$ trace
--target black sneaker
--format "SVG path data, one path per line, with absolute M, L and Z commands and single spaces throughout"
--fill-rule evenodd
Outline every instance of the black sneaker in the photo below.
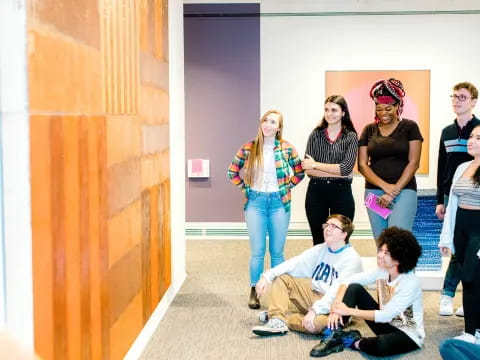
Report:
M 343 351 L 344 347 L 342 337 L 343 332 L 341 328 L 336 330 L 332 331 L 330 335 L 323 338 L 320 343 L 313 347 L 310 352 L 310 356 L 315 357 L 323 357 L 328 355 L 332 353 L 337 353 Z

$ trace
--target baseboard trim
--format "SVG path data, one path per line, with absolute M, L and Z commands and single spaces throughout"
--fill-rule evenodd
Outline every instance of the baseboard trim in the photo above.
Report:
M 123 360 L 136 360 L 140 358 L 150 340 L 154 334 L 176 295 L 186 279 L 186 274 L 183 274 L 182 278 L 174 285 L 170 286 L 155 309 L 147 322 L 125 356 Z
M 185 233 L 186 239 L 193 240 L 197 239 L 198 240 L 231 240 L 248 239 L 248 234 L 245 222 L 187 222 Z M 287 237 L 290 239 L 311 239 L 311 233 L 307 222 L 291 222 L 288 231 Z M 369 223 L 355 223 L 355 229 L 352 235 L 352 239 L 370 239 L 373 237 Z

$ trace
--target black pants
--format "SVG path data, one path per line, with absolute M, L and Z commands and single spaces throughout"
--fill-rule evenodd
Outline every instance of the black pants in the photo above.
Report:
M 464 310 L 465 332 L 475 335 L 475 329 L 480 328 L 480 289 L 480 260 L 477 256 L 480 246 L 480 210 L 469 210 L 458 208 L 456 216 L 454 235 L 455 254 L 460 265 L 463 291 L 463 304 Z
M 355 206 L 351 186 L 351 181 L 346 179 L 330 180 L 310 179 L 306 196 L 305 205 L 306 213 L 313 239 L 313 244 L 316 245 L 324 242 L 322 225 L 326 220 L 330 214 L 338 213 L 347 216 L 353 221 Z
M 378 336 L 367 338 L 362 338 L 359 344 L 360 350 L 370 355 L 379 356 L 390 356 L 405 353 L 419 348 L 417 344 L 407 335 L 397 328 L 387 323 L 377 323 L 373 321 L 366 321 L 367 325 Z M 350 284 L 347 289 L 343 301 L 348 307 L 357 307 L 362 310 L 379 310 L 379 305 L 362 285 L 356 284 Z M 343 320 L 345 324 L 349 317 L 345 316 Z

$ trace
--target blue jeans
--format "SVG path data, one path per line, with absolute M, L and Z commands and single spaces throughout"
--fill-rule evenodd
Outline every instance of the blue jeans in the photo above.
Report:
M 286 212 L 281 200 L 281 196 L 279 192 L 269 193 L 250 190 L 247 206 L 245 212 L 245 217 L 248 230 L 251 251 L 250 264 L 250 282 L 251 286 L 255 286 L 264 270 L 264 260 L 266 249 L 266 238 L 268 232 L 269 242 L 269 249 L 272 268 L 284 261 L 284 249 L 290 218 L 290 212 Z
M 417 207 L 417 195 L 416 191 L 408 189 L 403 189 L 397 197 L 393 201 L 393 207 L 392 212 L 387 219 L 383 219 L 382 217 L 371 210 L 367 209 L 367 211 L 373 234 L 375 240 L 377 240 L 382 231 L 387 228 L 394 226 L 411 231 L 412 229 Z M 379 189 L 365 189 L 365 198 L 370 191 L 380 197 L 384 194 L 384 191 Z
M 442 295 L 446 295 L 454 298 L 456 290 L 461 278 L 461 270 L 460 265 L 455 255 L 452 253 L 449 263 L 445 276 L 444 282 L 443 284 Z M 448 206 L 448 197 L 446 194 L 444 197 L 444 207 Z
M 480 359 L 480 345 L 470 343 L 465 341 L 454 339 L 448 339 L 441 342 L 439 350 L 443 360 L 467 360 Z

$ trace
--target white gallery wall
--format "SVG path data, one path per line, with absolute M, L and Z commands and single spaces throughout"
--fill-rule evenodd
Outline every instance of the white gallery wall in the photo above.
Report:
M 406 1 L 388 0 L 380 1 L 356 0 L 342 1 L 339 6 L 337 1 L 294 1 L 269 0 L 261 2 L 261 112 L 274 108 L 280 109 L 285 115 L 284 137 L 292 142 L 303 157 L 309 132 L 316 126 L 323 116 L 323 102 L 326 96 L 325 91 L 325 72 L 329 70 L 430 70 L 431 74 L 429 149 L 422 149 L 429 152 L 429 174 L 416 176 L 419 189 L 436 189 L 436 165 L 441 129 L 453 121 L 454 117 L 449 96 L 452 92 L 452 86 L 461 81 L 470 81 L 480 88 L 480 41 L 475 37 L 480 23 L 480 5 L 478 1 Z M 353 188 L 356 204 L 356 228 L 368 228 L 368 219 L 363 204 L 364 180 L 361 175 L 355 175 Z M 308 181 L 303 181 L 293 192 L 291 223 L 306 223 L 304 203 Z M 373 121 L 374 103 L 364 104 L 371 109 Z M 475 110 L 480 116 L 480 106 Z

